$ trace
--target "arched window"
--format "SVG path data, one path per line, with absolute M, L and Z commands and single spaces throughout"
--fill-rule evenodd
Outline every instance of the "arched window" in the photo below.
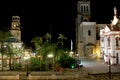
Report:
M 83 12 L 83 6 L 82 4 L 80 10 L 81 8 L 81 12 Z
M 88 12 L 88 8 L 89 8 L 87 4 L 86 9 L 87 13 Z
M 84 12 L 86 12 L 85 9 L 86 11 L 86 6 L 84 4 Z
M 91 36 L 91 32 L 92 31 L 88 30 L 88 35 Z

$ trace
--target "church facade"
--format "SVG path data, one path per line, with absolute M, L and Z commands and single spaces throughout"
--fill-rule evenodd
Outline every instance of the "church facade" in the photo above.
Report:
M 120 64 L 120 21 L 117 15 L 117 10 L 118 9 L 114 8 L 114 12 L 113 21 L 112 19 L 111 23 L 107 24 L 98 24 L 95 22 L 90 21 L 91 15 L 90 5 L 90 1 L 88 0 L 79 0 L 77 4 L 77 10 L 76 27 L 76 51 L 77 55 L 79 55 L 81 57 L 88 57 L 92 58 L 92 57 L 100 59 L 100 58 L 104 59 L 104 62 L 107 63 L 111 62 L 111 64 Z M 98 37 L 100 38 L 97 38 Z
M 79 0 L 77 4 L 77 11 L 76 26 L 76 53 L 80 56 L 88 56 L 86 57 L 93 56 L 91 57 L 96 56 L 96 57 L 100 56 L 99 41 L 100 40 L 97 40 L 96 34 L 99 34 L 97 30 L 98 30 L 105 24 L 98 24 L 95 22 L 90 21 L 91 17 L 91 12 L 90 1 L 88 0 Z
M 112 22 L 111 20 L 111 24 L 106 25 L 103 27 L 104 28 L 100 30 L 100 41 L 101 51 L 101 55 L 102 53 L 104 57 L 104 61 L 107 63 L 111 62 L 109 63 L 114 64 L 120 64 L 120 20 L 117 15 L 117 10 L 114 6 L 114 16 Z

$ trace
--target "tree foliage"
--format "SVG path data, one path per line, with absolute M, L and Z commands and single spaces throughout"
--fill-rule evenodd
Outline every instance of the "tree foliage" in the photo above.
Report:
M 60 67 L 67 68 L 71 68 L 71 65 L 75 65 L 76 64 L 76 60 L 68 55 L 69 54 L 64 53 L 57 62 L 62 66 Z
M 36 57 L 40 56 L 39 57 L 40 60 L 36 59 L 38 60 L 36 61 L 33 60 L 32 62 L 33 64 L 31 65 L 36 65 L 36 68 L 40 67 L 39 68 L 41 67 L 39 66 L 45 65 L 43 66 L 48 66 L 52 64 L 54 65 L 59 63 L 62 67 L 70 67 L 71 64 L 75 63 L 75 60 L 69 56 L 69 53 L 65 53 L 70 51 L 69 49 L 65 47 L 64 43 L 65 42 L 63 41 L 68 39 L 63 35 L 65 34 L 59 34 L 58 38 L 58 42 L 55 43 L 51 42 L 51 34 L 47 33 L 45 36 L 41 37 L 37 37 L 33 38 L 31 42 L 33 43 L 35 47 Z M 51 58 L 49 58 L 48 55 L 51 54 L 54 56 Z

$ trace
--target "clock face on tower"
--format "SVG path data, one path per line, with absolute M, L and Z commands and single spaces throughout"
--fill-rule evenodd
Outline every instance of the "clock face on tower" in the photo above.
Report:
M 13 26 L 14 27 L 16 27 L 15 23 Z

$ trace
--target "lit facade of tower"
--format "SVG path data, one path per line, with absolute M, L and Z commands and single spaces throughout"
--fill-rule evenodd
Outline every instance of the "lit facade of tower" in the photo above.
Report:
M 11 34 L 21 42 L 21 29 L 20 31 L 21 26 L 20 21 L 20 17 L 18 16 L 12 16 L 11 29 L 10 30 Z
M 77 4 L 77 11 L 76 26 L 76 50 L 77 54 L 79 54 L 81 56 L 87 56 L 92 54 L 95 53 L 96 38 L 96 22 L 90 22 L 91 14 L 90 5 L 90 1 L 88 0 L 79 0 Z
M 91 15 L 90 1 L 88 0 L 79 0 L 77 4 L 77 9 L 78 17 L 77 15 L 78 19 L 81 19 L 78 21 L 90 21 Z

